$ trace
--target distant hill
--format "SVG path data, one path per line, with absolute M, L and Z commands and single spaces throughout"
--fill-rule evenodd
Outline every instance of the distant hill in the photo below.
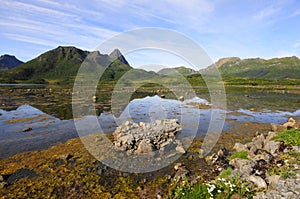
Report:
M 9 78 L 10 80 L 21 81 L 25 81 L 37 83 L 44 83 L 47 81 L 60 83 L 64 84 L 73 82 L 81 65 L 90 52 L 79 49 L 75 47 L 67 46 L 60 46 L 52 50 L 46 52 L 34 59 L 10 70 L 3 74 L 2 75 L 2 81 L 4 78 Z M 107 81 L 114 80 L 118 78 L 127 71 L 131 69 L 131 68 L 126 60 L 119 50 L 115 50 L 109 55 L 104 55 L 97 52 L 93 52 L 95 57 L 99 63 L 105 64 L 113 61 L 104 73 L 102 78 Z
M 190 68 L 185 67 L 183 66 L 179 66 L 181 67 L 171 68 L 167 68 L 161 69 L 161 70 L 157 72 L 157 74 L 167 76 L 177 76 L 181 74 L 182 75 L 190 75 L 198 73 L 198 72 Z
M 227 58 L 223 58 L 216 62 L 215 64 L 219 70 L 223 77 L 235 77 L 250 78 L 273 79 L 280 79 L 287 78 L 300 79 L 300 59 L 294 56 L 292 57 L 276 58 L 265 60 L 266 59 L 256 58 L 242 59 L 235 57 Z M 201 71 L 203 73 L 209 73 L 211 65 L 209 67 Z
M 5 54 L 0 57 L 0 70 L 8 70 L 18 66 L 24 63 L 25 62 L 23 62 L 19 60 L 14 56 L 13 55 L 9 55 Z

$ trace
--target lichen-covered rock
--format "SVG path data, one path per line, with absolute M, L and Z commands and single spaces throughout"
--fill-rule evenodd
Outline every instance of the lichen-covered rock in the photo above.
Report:
M 240 175 L 241 176 L 245 177 L 250 175 L 252 173 L 253 169 L 253 168 L 255 165 L 254 161 L 248 160 L 236 158 L 232 160 L 229 163 L 229 165 L 233 166 L 235 169 L 236 170 L 237 170 Z
M 153 146 L 150 142 L 150 140 L 145 140 L 145 139 L 140 142 L 136 151 L 136 153 L 141 154 L 149 154 L 154 151 Z
M 153 151 L 158 150 L 159 152 L 163 152 L 165 147 L 171 143 L 176 144 L 176 151 L 180 153 L 185 153 L 185 150 L 182 144 L 178 141 L 174 141 L 177 134 L 181 132 L 182 128 L 181 124 L 175 119 L 171 119 L 167 120 L 157 120 L 151 123 L 146 123 L 142 122 L 138 123 L 134 123 L 127 121 L 118 127 L 113 134 L 114 138 L 114 143 L 115 147 L 121 150 L 133 153 L 140 154 L 152 154 Z
M 269 186 L 267 187 L 270 189 L 276 189 L 277 185 L 278 184 L 281 177 L 278 175 L 270 175 L 272 176 L 268 176 L 267 178 Z
M 260 189 L 267 189 L 267 185 L 266 183 L 261 177 L 252 175 L 250 176 L 246 179 L 253 183 Z
M 239 143 L 235 143 L 234 147 L 232 148 L 234 149 L 238 152 L 243 151 L 248 151 L 248 148 L 243 144 Z

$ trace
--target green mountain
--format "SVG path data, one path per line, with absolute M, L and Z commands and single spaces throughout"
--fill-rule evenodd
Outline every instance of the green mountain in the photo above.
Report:
M 235 57 L 231 58 L 224 58 L 215 63 L 221 73 L 225 77 L 235 77 L 250 78 L 273 79 L 283 79 L 285 78 L 300 79 L 300 59 L 294 56 L 293 57 L 275 58 L 266 60 L 258 58 L 245 59 L 241 60 L 241 59 Z
M 186 75 L 190 75 L 198 73 L 194 70 L 193 69 L 182 66 L 174 68 L 166 68 L 162 69 L 156 73 L 162 76 L 173 76 Z
M 64 84 L 73 83 L 74 80 L 81 65 L 90 52 L 81 50 L 77 48 L 73 47 L 66 47 L 60 46 L 45 53 L 32 60 L 10 70 L 9 71 L 0 73 L 0 81 L 4 82 L 11 81 L 23 82 L 44 83 L 48 82 L 53 83 Z M 92 52 L 95 60 L 104 66 L 111 63 L 109 67 L 105 71 L 102 77 L 102 81 L 108 81 L 115 80 L 119 78 L 126 72 L 130 70 L 131 68 L 126 60 L 119 50 L 115 49 L 110 55 L 104 55 L 97 52 Z

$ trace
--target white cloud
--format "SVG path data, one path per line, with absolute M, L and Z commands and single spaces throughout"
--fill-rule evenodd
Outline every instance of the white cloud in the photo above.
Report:
M 17 34 L 6 34 L 4 35 L 13 40 L 15 40 L 21 41 L 29 43 L 36 44 L 44 46 L 51 46 L 51 47 L 56 45 L 55 43 L 48 40 L 40 39 L 28 36 L 21 35 Z
M 273 6 L 269 6 L 263 9 L 256 14 L 254 16 L 255 19 L 262 20 L 276 14 L 280 11 L 280 8 L 276 8 L 272 5 Z

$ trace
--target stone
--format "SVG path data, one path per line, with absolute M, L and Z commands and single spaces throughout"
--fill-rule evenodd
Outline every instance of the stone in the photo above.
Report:
M 1 174 L 0 176 L 0 182 L 3 182 L 4 180 L 4 178 Z
M 186 152 L 183 146 L 181 145 L 177 145 L 176 148 L 176 150 L 178 153 L 185 154 Z
M 5 182 L 0 182 L 0 189 L 5 188 L 8 184 Z
M 180 166 L 175 174 L 174 179 L 176 181 L 183 180 L 185 179 L 188 174 L 189 176 L 190 171 L 183 165 L 181 166 Z
M 253 161 L 249 160 L 242 159 L 236 158 L 232 160 L 229 163 L 229 165 L 233 166 L 242 176 L 248 176 L 252 173 L 253 169 L 253 168 L 255 165 L 255 163 Z
M 276 189 L 278 184 L 281 177 L 278 175 L 271 175 L 273 176 L 268 176 L 267 178 L 269 185 L 269 187 L 267 188 L 272 189 Z
M 252 139 L 252 142 L 254 146 L 258 149 L 262 149 L 264 146 L 265 138 L 263 134 L 261 134 L 257 136 Z
M 149 154 L 154 151 L 153 147 L 151 143 L 146 141 L 147 140 L 142 140 L 139 144 L 137 149 L 136 152 L 136 153 L 141 154 Z
M 273 141 L 269 141 L 265 143 L 264 151 L 265 150 L 269 152 L 269 153 L 273 154 L 277 153 L 278 150 L 280 146 L 280 143 L 278 142 Z
M 298 153 L 300 153 L 300 146 L 292 146 L 292 150 Z
M 281 132 L 287 129 L 286 128 L 286 127 L 282 125 L 271 123 L 271 130 L 275 132 Z
M 295 126 L 296 122 L 293 118 L 289 118 L 288 121 L 289 122 L 287 122 L 282 125 L 287 128 L 293 128 Z
M 155 150 L 160 150 L 161 153 L 165 150 L 163 148 L 170 144 L 174 142 L 176 135 L 180 133 L 182 129 L 181 125 L 177 119 L 167 119 L 165 120 L 157 120 L 153 122 L 149 123 L 142 122 L 138 123 L 133 123 L 129 121 L 124 122 L 122 125 L 118 126 L 113 134 L 114 140 L 114 144 L 116 148 L 125 151 L 129 153 L 146 153 L 151 152 Z M 176 150 L 181 153 L 185 153 L 185 151 L 181 143 L 179 143 Z M 147 140 L 147 142 L 144 141 Z
M 181 96 L 177 99 L 180 101 L 184 101 L 184 97 L 182 96 Z
M 25 128 L 21 131 L 24 132 L 28 132 L 32 130 L 32 127 L 28 127 L 26 128 Z
M 70 154 L 63 154 L 65 155 L 61 155 L 61 159 L 66 160 L 66 161 L 72 158 L 73 156 Z
M 244 151 L 248 151 L 247 147 L 243 144 L 239 143 L 235 143 L 234 147 L 232 148 L 234 149 L 238 152 Z
M 201 149 L 199 151 L 199 158 L 204 158 L 204 151 L 205 150 Z
M 174 165 L 174 169 L 177 171 L 182 165 L 181 163 L 177 163 Z
M 267 187 L 267 184 L 261 177 L 252 175 L 250 176 L 249 177 L 248 175 L 247 180 L 253 183 L 260 189 L 265 189 L 266 191 Z
M 129 145 L 133 145 L 134 137 L 130 134 L 126 135 L 125 135 L 119 138 L 119 142 L 123 143 L 122 144 L 122 145 L 126 145 L 124 144 Z
M 175 150 L 179 153 L 183 154 L 187 153 L 186 152 L 182 144 L 179 140 L 176 140 L 177 145 Z

